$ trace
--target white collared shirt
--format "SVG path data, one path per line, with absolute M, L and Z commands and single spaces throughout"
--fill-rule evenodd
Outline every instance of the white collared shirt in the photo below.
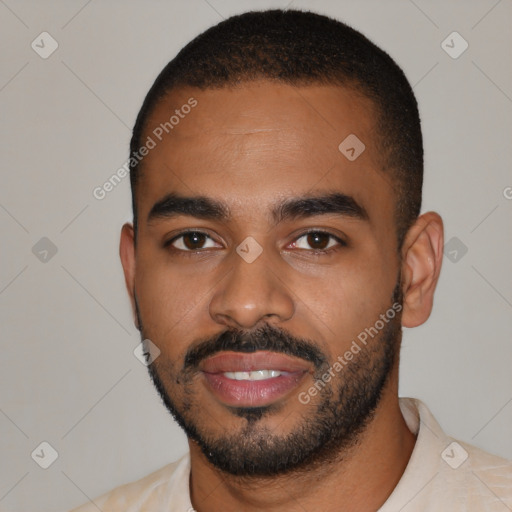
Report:
M 400 398 L 400 407 L 408 428 L 417 436 L 416 443 L 404 474 L 388 499 L 377 512 L 512 512 L 512 462 L 495 456 L 446 436 L 426 405 L 417 399 Z M 176 462 L 168 465 L 142 479 L 120 487 L 71 512 L 125 512 L 193 512 L 189 491 L 190 459 L 188 454 Z

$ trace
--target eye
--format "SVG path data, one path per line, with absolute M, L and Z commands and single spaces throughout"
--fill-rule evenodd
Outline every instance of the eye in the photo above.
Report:
M 304 234 L 297 238 L 293 244 L 294 248 L 309 250 L 312 250 L 316 252 L 327 252 L 335 246 L 338 245 L 344 246 L 346 245 L 344 241 L 328 232 L 320 231 L 311 231 Z
M 210 236 L 203 232 L 199 231 L 188 231 L 180 234 L 165 243 L 165 246 L 171 246 L 175 249 L 188 252 L 218 247 L 217 246 Z

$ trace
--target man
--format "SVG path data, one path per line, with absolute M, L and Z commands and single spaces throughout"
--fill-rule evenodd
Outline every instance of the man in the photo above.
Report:
M 275 10 L 234 16 L 193 39 L 162 71 L 145 99 L 133 131 L 130 160 L 134 223 L 122 226 L 120 254 L 136 322 L 145 346 L 151 377 L 165 405 L 188 435 L 190 454 L 141 480 L 119 488 L 77 510 L 128 511 L 414 511 L 512 511 L 512 464 L 447 437 L 422 402 L 397 398 L 401 326 L 416 327 L 429 318 L 442 261 L 443 225 L 438 213 L 420 214 L 423 165 L 422 137 L 416 101 L 406 78 L 393 60 L 359 33 L 337 21 L 313 13 Z

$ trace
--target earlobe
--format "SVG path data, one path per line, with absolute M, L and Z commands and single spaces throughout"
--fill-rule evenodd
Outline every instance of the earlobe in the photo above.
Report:
M 404 300 L 403 305 L 402 326 L 407 327 L 415 327 L 424 323 L 428 318 L 432 310 L 434 294 L 439 277 L 441 268 L 443 251 L 443 223 L 441 217 L 436 212 L 429 212 L 420 216 L 407 233 L 402 248 L 402 287 Z
M 135 306 L 135 298 L 134 291 L 135 279 L 136 261 L 135 254 L 134 231 L 132 223 L 125 223 L 122 228 L 120 238 L 119 252 L 124 274 L 126 287 L 130 298 L 134 319 L 134 323 L 137 329 L 140 330 L 138 323 Z

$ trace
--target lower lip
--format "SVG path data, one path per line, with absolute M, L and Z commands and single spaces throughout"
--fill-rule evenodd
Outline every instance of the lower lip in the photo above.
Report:
M 209 387 L 213 393 L 220 401 L 226 405 L 240 407 L 259 407 L 271 404 L 284 397 L 297 387 L 304 376 L 306 372 L 295 372 L 274 377 L 267 379 L 254 381 L 244 380 L 236 380 L 228 378 L 221 373 L 209 373 L 203 372 Z

